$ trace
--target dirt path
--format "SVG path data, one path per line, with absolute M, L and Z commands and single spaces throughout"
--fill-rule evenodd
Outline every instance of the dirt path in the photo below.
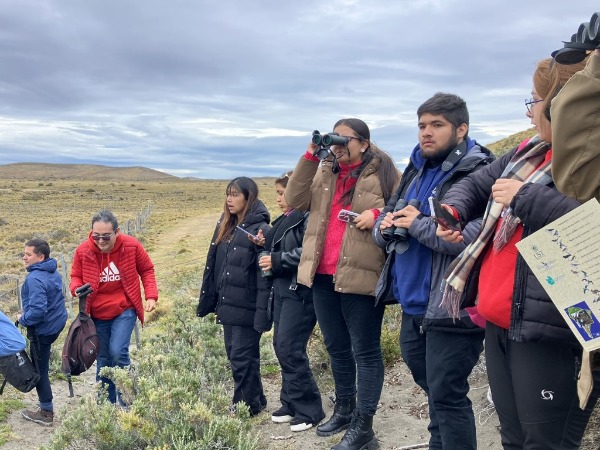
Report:
M 428 443 L 428 430 L 427 400 L 424 393 L 414 382 L 406 365 L 400 360 L 396 365 L 386 370 L 383 390 L 378 411 L 374 420 L 374 428 L 382 450 L 397 450 L 418 444 Z M 279 379 L 263 380 L 268 401 L 267 414 L 262 415 L 260 428 L 262 449 L 274 450 L 329 449 L 340 441 L 343 433 L 327 438 L 318 437 L 312 429 L 304 432 L 291 433 L 287 424 L 275 424 L 270 421 L 270 413 L 279 407 Z M 477 368 L 470 381 L 471 387 L 470 395 L 476 417 L 478 449 L 501 449 L 497 416 L 486 397 L 487 393 L 487 377 Z M 330 392 L 322 392 L 327 417 L 331 415 L 332 407 L 329 397 L 334 395 Z

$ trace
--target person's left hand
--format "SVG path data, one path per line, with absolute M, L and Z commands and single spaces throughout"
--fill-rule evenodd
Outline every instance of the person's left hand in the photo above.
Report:
M 409 229 L 415 219 L 420 215 L 420 210 L 411 205 L 409 205 L 404 208 L 400 210 L 393 213 L 396 218 L 393 223 L 397 227 Z
M 358 229 L 363 230 L 368 230 L 372 229 L 375 223 L 375 217 L 373 211 L 369 210 L 365 210 L 365 211 L 355 218 L 353 222 Z
M 147 312 L 153 311 L 155 309 L 156 305 L 156 300 L 154 299 L 147 299 L 146 301 L 144 310 Z
M 518 180 L 499 178 L 492 187 L 492 196 L 495 202 L 503 204 L 505 207 L 509 207 L 514 197 L 521 187 L 523 186 L 524 182 Z
M 20 322 L 20 320 L 23 314 L 22 312 L 19 312 L 16 317 L 16 321 L 19 322 Z

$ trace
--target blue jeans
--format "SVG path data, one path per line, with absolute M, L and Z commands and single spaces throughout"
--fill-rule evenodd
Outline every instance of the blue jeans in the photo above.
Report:
M 424 315 L 410 315 L 403 312 L 400 334 L 400 344 L 402 356 L 410 370 L 414 380 L 427 394 L 429 406 L 430 420 L 428 427 L 430 434 L 429 449 L 464 450 L 477 449 L 475 420 L 471 402 L 467 395 L 469 391 L 468 379 L 483 349 L 484 329 L 469 332 L 449 331 L 434 328 L 425 332 L 421 330 Z
M 35 335 L 28 330 L 28 338 L 30 339 L 32 360 L 35 358 L 34 365 L 36 365 L 40 375 L 40 379 L 36 386 L 36 390 L 38 397 L 40 409 L 46 411 L 53 412 L 53 397 L 49 375 L 49 364 L 52 344 L 56 341 L 62 330 L 55 334 L 46 336 L 42 335 Z
M 100 376 L 100 371 L 102 367 L 118 367 L 122 368 L 130 365 L 129 346 L 132 332 L 137 318 L 135 309 L 127 309 L 114 319 L 108 320 L 102 320 L 94 319 L 95 328 L 100 341 L 100 347 L 97 359 L 97 368 L 96 381 L 101 381 L 103 385 L 107 387 L 108 397 L 109 401 L 113 404 L 117 402 L 117 392 L 114 384 L 110 379 Z M 119 404 L 124 404 L 119 393 Z
M 375 304 L 375 297 L 366 295 L 337 293 L 334 288 L 332 275 L 317 274 L 314 279 L 313 290 L 314 307 L 317 318 L 331 362 L 337 399 L 348 399 L 357 396 L 357 410 L 363 414 L 371 416 L 375 414 L 383 386 L 384 374 L 384 367 L 380 341 L 384 307 L 383 303 Z

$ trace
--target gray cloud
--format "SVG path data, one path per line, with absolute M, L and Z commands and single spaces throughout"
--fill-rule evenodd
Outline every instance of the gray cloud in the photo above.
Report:
M 64 0 L 5 0 L 0 15 L 0 163 L 27 161 L 141 165 L 184 176 L 219 177 L 274 175 L 294 166 L 314 128 L 327 132 L 339 117 L 356 116 L 370 123 L 373 140 L 400 162 L 406 158 L 416 142 L 416 107 L 437 91 L 455 92 L 467 100 L 471 115 L 471 136 L 485 144 L 530 126 L 524 115 L 523 100 L 531 90 L 531 75 L 536 62 L 565 41 L 598 6 L 590 0 L 572 2 L 472 0 L 424 0 L 417 2 L 347 0 L 290 2 L 225 0 L 220 2 L 172 0 L 124 0 L 119 2 Z

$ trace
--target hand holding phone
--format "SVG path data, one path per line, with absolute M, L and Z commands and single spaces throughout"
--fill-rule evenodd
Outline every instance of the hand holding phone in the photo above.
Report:
M 456 232 L 456 231 L 461 232 L 460 222 L 445 208 L 442 205 L 436 198 L 430 196 L 430 203 L 432 207 L 433 219 L 442 227 L 451 231 Z
M 252 234 L 243 228 L 239 226 L 236 226 L 236 228 L 242 232 L 254 242 L 254 241 L 258 240 L 258 238 L 257 236 Z
M 344 209 L 342 209 L 338 214 L 338 219 L 344 222 L 350 223 L 354 221 L 354 219 L 358 217 L 359 215 L 358 213 Z

